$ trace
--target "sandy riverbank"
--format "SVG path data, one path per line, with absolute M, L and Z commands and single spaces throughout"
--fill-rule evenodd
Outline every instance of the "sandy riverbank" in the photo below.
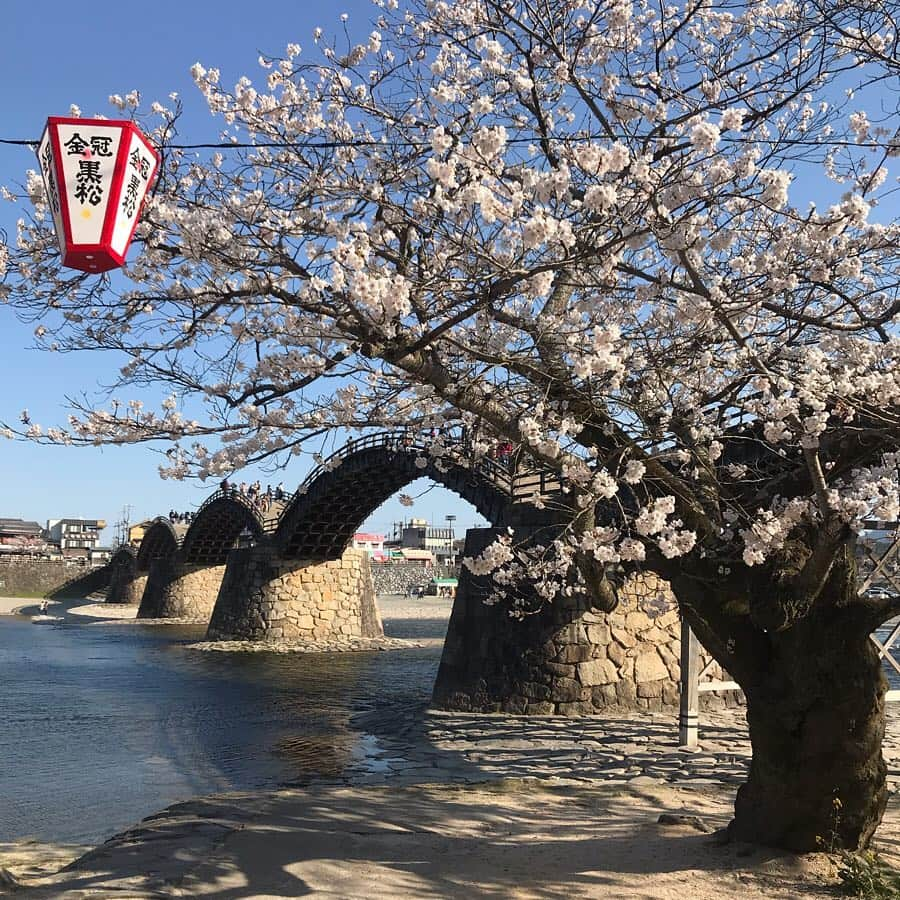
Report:
M 29 615 L 31 609 L 39 610 L 42 600 L 34 598 L 0 597 L 0 616 L 7 616 L 23 614 L 22 610 L 29 610 Z M 55 606 L 60 606 L 56 602 L 50 601 Z
M 435 598 L 429 597 L 413 599 L 400 595 L 383 595 L 378 598 L 379 607 L 384 619 L 410 619 L 445 621 L 449 618 L 452 602 L 446 598 Z M 71 599 L 62 601 L 48 600 L 48 614 L 87 619 L 121 621 L 136 620 L 138 608 L 137 604 L 111 604 L 100 601 L 91 601 L 84 599 Z M 35 615 L 40 612 L 41 598 L 0 597 L 0 616 L 15 615 Z M 143 620 L 141 625 L 157 621 L 161 624 L 171 624 L 177 620 Z
M 68 620 L 71 616 L 74 621 L 91 619 L 102 620 L 120 620 L 135 619 L 137 612 L 137 605 L 109 604 L 102 602 L 95 602 L 84 599 L 68 599 L 62 601 L 48 600 L 46 613 L 50 615 L 61 616 Z M 0 602 L 0 616 L 24 615 L 29 616 L 41 614 L 42 599 L 36 598 L 1 597 Z
M 343 898 L 566 898 L 733 900 L 753 898 L 833 897 L 834 863 L 822 853 L 800 859 L 744 844 L 720 845 L 712 831 L 728 823 L 733 793 L 719 786 L 577 785 L 506 779 L 485 784 L 314 788 L 202 799 L 174 806 L 83 856 L 64 872 L 26 880 L 15 896 L 50 898 L 94 897 Z M 886 858 L 896 862 L 900 835 L 898 808 L 892 800 L 880 835 Z M 658 824 L 662 813 L 700 817 L 698 823 Z M 7 859 L 14 874 L 21 875 L 29 868 Z
M 400 595 L 386 595 L 378 598 L 380 611 L 386 621 L 413 620 L 432 622 L 434 634 L 416 638 L 399 638 L 395 637 L 371 638 L 336 637 L 322 640 L 261 642 L 257 641 L 204 641 L 189 645 L 188 648 L 208 652 L 277 652 L 275 653 L 392 650 L 441 646 L 453 601 L 443 598 L 410 599 Z M 47 614 L 59 617 L 68 624 L 110 625 L 135 624 L 142 626 L 189 624 L 202 624 L 193 619 L 137 619 L 138 605 L 112 604 L 82 600 L 48 601 Z M 40 614 L 40 600 L 21 598 L 1 598 L 0 615 L 22 615 L 31 616 Z

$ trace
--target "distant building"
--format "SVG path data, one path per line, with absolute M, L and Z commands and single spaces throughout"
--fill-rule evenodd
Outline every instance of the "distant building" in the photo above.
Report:
M 14 553 L 23 554 L 44 553 L 47 549 L 47 544 L 43 530 L 37 522 L 10 518 L 0 518 L 0 553 Z
M 354 549 L 364 550 L 370 558 L 376 558 L 380 559 L 384 558 L 384 534 L 358 532 L 353 536 L 352 547 Z
M 103 520 L 92 520 L 76 518 L 67 518 L 63 519 L 48 520 L 47 525 L 48 538 L 50 543 L 56 544 L 64 557 L 77 557 L 90 558 L 93 551 L 100 545 L 100 536 L 107 523 Z
M 425 568 L 428 568 L 434 565 L 434 556 L 432 552 L 424 549 L 408 548 L 402 548 L 395 552 L 399 555 L 395 559 L 395 561 L 419 565 Z
M 402 528 L 400 543 L 401 549 L 410 548 L 430 551 L 438 560 L 447 559 L 454 555 L 453 548 L 453 529 L 448 527 L 430 527 L 426 519 L 413 519 Z
M 430 583 L 424 587 L 424 596 L 434 596 L 455 598 L 458 587 L 458 579 L 454 577 L 437 577 L 432 579 Z
M 129 526 L 127 536 L 127 542 L 134 547 L 139 547 L 148 528 L 152 525 L 154 520 L 150 519 L 139 522 L 133 525 Z

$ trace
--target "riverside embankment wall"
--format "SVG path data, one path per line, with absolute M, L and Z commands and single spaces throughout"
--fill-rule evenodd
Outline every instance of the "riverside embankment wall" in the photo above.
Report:
M 14 556 L 0 557 L 0 596 L 18 597 L 82 596 L 105 589 L 109 578 L 108 569 L 104 566 L 91 566 L 79 560 L 51 560 Z
M 456 577 L 459 568 L 439 567 L 424 567 L 420 565 L 405 563 L 394 563 L 384 564 L 372 563 L 371 569 L 374 586 L 377 594 L 405 594 L 412 588 L 423 587 L 436 577 Z

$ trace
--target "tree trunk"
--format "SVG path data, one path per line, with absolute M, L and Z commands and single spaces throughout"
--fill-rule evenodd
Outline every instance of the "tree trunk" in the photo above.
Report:
M 672 572 L 670 580 L 683 613 L 702 643 L 744 689 L 753 757 L 747 782 L 739 789 L 729 833 L 732 838 L 800 852 L 829 848 L 863 849 L 881 820 L 886 804 L 886 767 L 881 753 L 885 727 L 884 696 L 887 684 L 877 650 L 868 636 L 873 624 L 857 601 L 855 562 L 849 545 L 838 553 L 827 582 L 812 606 L 800 610 L 777 570 L 754 570 L 752 580 L 740 568 L 724 578 L 713 571 L 688 573 L 687 567 Z M 759 622 L 761 609 L 767 622 L 774 605 L 790 612 L 792 607 L 800 613 L 786 629 L 767 630 Z
M 885 680 L 878 652 L 849 609 L 815 611 L 786 631 L 769 634 L 770 653 L 755 675 L 741 683 L 747 698 L 747 715 L 753 754 L 748 781 L 738 790 L 730 837 L 802 852 L 831 847 L 865 848 L 882 818 L 886 803 L 886 767 L 882 755 Z

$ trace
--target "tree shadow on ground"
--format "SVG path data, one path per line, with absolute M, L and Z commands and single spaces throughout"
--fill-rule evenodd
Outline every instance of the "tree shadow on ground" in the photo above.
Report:
M 688 891 L 692 900 L 733 896 L 797 897 L 814 890 L 804 861 L 759 848 L 717 845 L 711 837 L 688 826 L 657 825 L 660 812 L 699 812 L 712 828 L 726 824 L 729 811 L 728 796 L 721 791 L 695 794 L 612 785 L 595 788 L 545 785 L 532 781 L 510 780 L 472 786 L 421 785 L 398 788 L 386 785 L 365 790 L 331 786 L 230 800 L 182 803 L 81 858 L 52 885 L 27 895 L 55 897 L 106 890 L 113 897 L 189 896 L 231 900 L 255 897 L 342 897 L 486 898 L 679 897 Z

